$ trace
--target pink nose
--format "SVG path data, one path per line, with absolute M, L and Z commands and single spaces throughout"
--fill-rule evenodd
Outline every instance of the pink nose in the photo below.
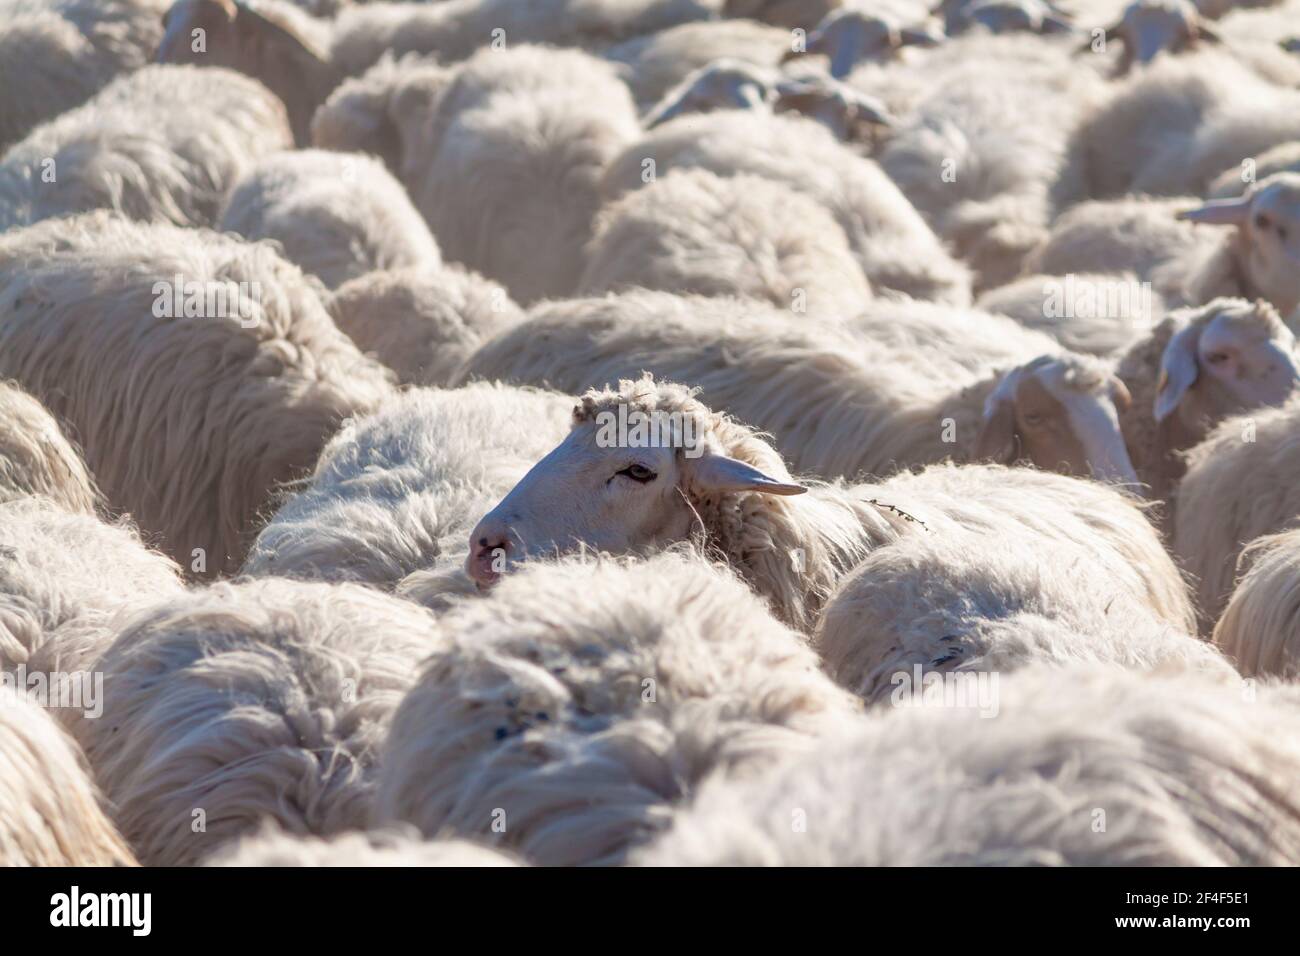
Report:
M 511 546 L 508 534 L 502 531 L 476 528 L 470 539 L 470 554 L 466 566 L 467 572 L 480 588 L 487 588 L 495 584 L 505 570 Z

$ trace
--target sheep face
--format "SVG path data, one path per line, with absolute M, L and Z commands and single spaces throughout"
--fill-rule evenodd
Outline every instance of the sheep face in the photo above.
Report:
M 1182 328 L 1171 337 L 1163 353 L 1154 411 L 1156 422 L 1173 421 L 1194 433 L 1203 433 L 1206 423 L 1252 408 L 1280 405 L 1292 394 L 1300 380 L 1300 373 L 1295 354 L 1295 339 L 1271 305 L 1260 300 L 1252 304 L 1240 299 L 1219 299 L 1202 308 L 1174 313 L 1171 318 L 1182 323 Z
M 976 444 L 975 457 L 1007 464 L 1024 459 L 1043 469 L 1134 485 L 1139 481 L 1124 444 L 1118 415 L 1131 401 L 1126 387 L 1103 363 L 1079 356 L 1061 357 L 1044 356 L 1008 372 L 986 401 L 982 429 Z
M 925 27 L 904 27 L 889 18 L 860 9 L 849 8 L 835 11 L 822 21 L 808 39 L 805 53 L 829 58 L 831 75 L 836 78 L 846 77 L 858 65 L 865 62 L 884 62 L 893 58 L 907 45 L 934 46 L 944 39 L 939 32 Z M 791 51 L 783 58 L 787 61 L 804 55 Z
M 880 100 L 820 72 L 783 78 L 776 87 L 774 108 L 777 113 L 792 111 L 816 120 L 829 129 L 841 140 L 873 142 L 880 129 L 893 127 L 894 119 Z
M 783 475 L 772 477 L 752 465 L 726 455 L 713 427 L 714 416 L 692 399 L 667 408 L 652 382 L 624 383 L 620 393 L 589 393 L 575 409 L 573 429 L 562 443 L 540 461 L 472 531 L 466 569 L 480 588 L 489 587 L 517 562 L 539 556 L 551 556 L 585 547 L 616 553 L 628 553 L 689 539 L 700 527 L 701 511 L 715 506 L 722 495 L 747 492 L 793 496 L 806 490 Z M 686 391 L 668 385 L 669 395 L 682 396 Z
M 1106 31 L 1106 40 L 1119 40 L 1124 48 L 1119 67 L 1121 72 L 1128 70 L 1134 62 L 1147 63 L 1163 52 L 1178 53 L 1194 48 L 1204 42 L 1219 43 L 1219 36 L 1204 23 L 1195 6 L 1186 0 L 1137 0 L 1126 8 L 1119 22 Z
M 1042 0 L 978 0 L 964 5 L 954 5 L 951 20 L 950 32 L 957 32 L 978 25 L 993 33 L 1028 32 L 1045 34 L 1070 32 L 1072 27 L 1067 15 Z
M 1300 306 L 1300 173 L 1278 173 L 1259 182 L 1238 199 L 1209 202 L 1197 209 L 1179 214 L 1179 218 L 1195 222 L 1235 226 L 1239 232 L 1235 253 L 1249 292 L 1266 299 L 1285 315 Z
M 691 73 L 677 88 L 668 93 L 660 104 L 646 117 L 645 126 L 650 129 L 684 114 L 707 112 L 722 109 L 765 109 L 774 95 L 773 85 L 776 80 L 774 73 L 756 65 L 722 58 Z

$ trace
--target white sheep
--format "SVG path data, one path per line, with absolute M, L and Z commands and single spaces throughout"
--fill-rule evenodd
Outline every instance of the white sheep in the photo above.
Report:
M 1294 399 L 1280 408 L 1260 410 L 1225 420 L 1187 454 L 1186 472 L 1176 491 L 1172 549 L 1195 582 L 1195 595 L 1206 632 L 1213 626 L 1231 596 L 1241 551 L 1250 541 L 1293 528 L 1300 513 L 1300 497 L 1293 479 L 1300 460 L 1300 402 Z
M 788 51 L 785 59 L 789 60 L 808 55 L 827 58 L 830 75 L 836 78 L 845 78 L 862 62 L 885 62 L 902 55 L 905 49 L 912 46 L 927 47 L 935 46 L 945 39 L 943 33 L 915 16 L 908 16 L 906 11 L 886 7 L 870 9 L 850 6 L 831 11 L 818 25 L 801 48 Z
M 1243 549 L 1239 564 L 1248 563 L 1248 569 L 1238 582 L 1213 631 L 1213 643 L 1232 659 L 1242 674 L 1249 677 L 1276 676 L 1292 680 L 1300 675 L 1300 621 L 1297 588 L 1297 554 L 1300 549 L 1300 531 L 1292 530 L 1255 539 Z
M 1049 0 L 942 0 L 934 12 L 944 17 L 948 34 L 957 35 L 977 27 L 981 27 L 995 34 L 1015 32 L 1049 35 L 1072 33 L 1074 26 L 1070 14 Z
M 1241 411 L 1284 403 L 1300 383 L 1300 356 L 1296 355 L 1295 337 L 1268 303 L 1216 298 L 1203 307 L 1177 309 L 1115 361 L 1115 372 L 1131 394 L 1132 402 L 1120 412 L 1120 423 L 1132 464 L 1155 498 L 1166 499 L 1185 471 L 1184 451 L 1197 445 L 1216 422 Z
M 1113 85 L 1113 94 L 1079 123 L 1071 134 L 1066 160 L 1052 195 L 1058 209 L 1088 198 L 1101 199 L 1132 193 L 1165 196 L 1203 195 L 1217 175 L 1282 143 L 1300 139 L 1300 93 L 1271 85 L 1222 52 L 1209 52 L 1180 57 L 1156 59 L 1148 68 Z
M 675 170 L 601 210 L 586 254 L 587 264 L 576 291 L 583 296 L 638 287 L 676 293 L 746 297 L 762 300 L 793 312 L 838 317 L 854 314 L 871 298 L 871 289 L 842 231 L 830 214 L 812 199 L 778 183 L 756 176 L 719 177 L 704 169 Z
M 161 20 L 168 0 L 15 0 L 20 5 L 34 5 L 46 10 L 52 10 L 76 26 L 102 54 L 123 71 L 138 69 L 150 62 L 162 32 Z
M 1267 300 L 1285 316 L 1300 306 L 1300 172 L 1280 172 L 1254 183 L 1239 198 L 1212 200 L 1199 207 L 1181 212 L 1178 217 L 1191 222 L 1235 227 L 1202 259 L 1185 279 L 1189 297 L 1202 303 L 1216 297 L 1229 296 Z
M 410 53 L 434 56 L 443 63 L 467 58 L 480 48 L 494 49 L 530 43 L 597 48 L 668 27 L 705 18 L 711 11 L 699 0 L 479 0 L 450 0 L 436 4 L 370 3 L 344 7 L 332 21 L 313 16 L 284 0 L 259 0 L 255 4 L 228 0 L 177 0 L 167 14 L 166 33 L 157 52 L 160 62 L 225 67 L 258 79 L 285 102 L 298 145 L 308 144 L 313 113 L 338 85 L 348 77 L 359 76 L 386 55 L 401 56 Z M 195 48 L 196 30 L 203 30 L 204 46 Z
M 1059 63 L 1041 64 L 999 56 L 1017 48 L 1000 39 L 975 36 L 953 45 L 970 52 L 969 58 L 953 59 L 951 48 L 899 73 L 913 76 L 910 108 L 876 158 L 940 236 L 975 271 L 977 290 L 1003 284 L 1020 273 L 1023 258 L 1044 237 L 1050 218 L 1050 192 L 1062 164 L 1069 132 L 1084 111 L 1101 97 L 1102 80 L 1086 69 L 1065 73 Z M 856 73 L 852 83 L 889 101 L 892 68 L 883 71 L 883 79 Z M 1024 96 L 1025 85 L 1033 85 L 1035 96 Z M 1007 124 L 1007 115 L 1016 115 L 1016 123 Z
M 372 355 L 395 372 L 401 384 L 447 385 L 459 367 L 482 342 L 522 318 L 524 314 L 500 285 L 460 266 L 445 264 L 439 268 L 375 271 L 352 280 L 339 287 L 327 303 L 335 324 L 351 338 L 362 351 Z
M 1076 539 L 1090 558 L 1115 571 L 1114 582 L 1174 627 L 1187 631 L 1194 624 L 1184 584 L 1149 523 L 1130 498 L 1104 485 L 1034 470 L 984 466 L 940 466 L 873 485 L 816 484 L 811 490 L 793 481 L 776 451 L 749 428 L 701 405 L 685 387 L 645 380 L 620 382 L 618 390 L 589 391 L 575 409 L 571 433 L 530 471 L 470 533 L 471 554 L 465 568 L 481 588 L 494 586 L 518 562 L 584 546 L 618 552 L 637 551 L 691 538 L 729 564 L 789 623 L 809 630 L 841 578 L 873 551 L 907 534 L 940 533 L 949 521 L 976 531 L 987 526 L 988 511 L 965 518 L 963 501 L 1002 500 L 1007 522 L 1028 537 Z M 557 505 L 581 501 L 580 509 Z
M 185 225 L 212 225 L 228 189 L 259 157 L 292 145 L 283 104 L 260 84 L 232 72 L 173 66 L 149 66 L 115 80 L 88 102 L 36 128 L 0 156 L 0 230 L 52 217 L 102 208 L 116 210 L 132 218 Z
M 257 79 L 284 102 L 297 145 L 308 144 L 312 114 L 344 77 L 331 55 L 331 23 L 315 18 L 286 0 L 257 0 L 256 4 L 235 0 L 177 0 L 165 14 L 165 32 L 158 46 L 157 61 L 163 63 L 227 68 Z
M 38 705 L 10 687 L 0 687 L 0 866 L 84 867 L 99 866 L 135 866 L 134 857 L 106 814 L 101 797 L 89 775 L 85 759 L 60 726 Z
M 944 460 L 1013 460 L 1022 456 L 1041 466 L 1144 484 L 1153 498 L 1165 499 L 1184 469 L 1179 453 L 1202 440 L 1209 427 L 1229 414 L 1286 401 L 1300 380 L 1294 337 L 1268 303 L 1223 299 L 1172 312 L 1104 367 L 1083 356 L 1058 355 L 1045 335 L 981 313 L 964 314 L 945 330 L 942 313 L 920 311 L 882 300 L 843 327 L 792 325 L 788 316 L 727 300 L 694 299 L 645 292 L 548 304 L 482 346 L 464 365 L 457 380 L 480 377 L 558 388 L 573 393 L 645 371 L 701 387 L 703 400 L 769 432 L 796 469 L 825 477 L 887 474 L 896 468 Z
M 240 867 L 508 867 L 521 865 L 512 857 L 482 845 L 460 840 L 422 840 L 413 828 L 394 827 L 386 830 L 349 831 L 326 839 L 309 836 L 296 836 L 270 828 L 253 836 L 241 838 L 224 845 L 202 862 L 204 866 Z
M 913 206 L 875 162 L 858 155 L 814 121 L 791 116 L 732 110 L 679 118 L 650 132 L 645 138 L 627 147 L 609 164 L 601 189 L 608 202 L 674 169 L 699 166 L 721 176 L 745 174 L 763 176 L 812 197 L 831 213 L 844 231 L 872 288 L 960 305 L 969 304 L 969 275 L 946 251 Z
M 645 112 L 694 71 L 721 59 L 744 62 L 761 67 L 774 68 L 791 48 L 792 38 L 790 31 L 747 20 L 707 20 L 681 24 L 661 31 L 640 36 L 609 48 L 601 55 L 619 65 L 621 75 L 630 88 L 641 112 Z
M 267 580 L 213 586 L 157 603 L 131 618 L 95 666 L 103 675 L 103 715 L 76 723 L 73 730 L 114 808 L 117 825 L 145 865 L 185 865 L 197 862 L 226 840 L 256 833 L 267 819 L 290 833 L 327 835 L 366 826 L 374 796 L 376 764 L 391 713 L 414 680 L 419 661 L 439 645 L 431 615 L 414 604 L 356 586 Z
M 1134 0 L 1123 11 L 1119 19 L 1104 31 L 1104 41 L 1121 43 L 1122 51 L 1117 67 L 1121 74 L 1137 65 L 1148 64 L 1160 54 L 1184 54 L 1211 46 L 1219 47 L 1265 79 L 1283 86 L 1293 86 L 1300 81 L 1300 66 L 1290 62 L 1276 43 L 1281 37 L 1281 22 L 1266 19 L 1265 24 L 1277 32 L 1260 37 L 1260 23 L 1249 30 L 1240 30 L 1236 25 L 1242 18 L 1237 15 L 1226 18 L 1219 27 L 1211 27 L 1208 20 L 1223 13 L 1227 5 L 1214 0 L 1204 3 L 1194 3 L 1189 0 Z M 1214 5 L 1218 10 L 1203 9 Z M 1094 48 L 1090 40 L 1087 48 Z
M 112 638 L 115 615 L 143 603 L 174 596 L 182 590 L 180 571 L 171 560 L 145 546 L 130 523 L 107 524 L 86 513 L 71 512 L 44 498 L 29 498 L 0 503 L 0 668 L 9 670 L 23 663 L 30 674 L 70 674 L 87 669 Z M 93 700 L 84 709 L 93 710 Z
M 1300 141 L 1290 141 L 1268 149 L 1256 157 L 1250 157 L 1250 163 L 1227 169 L 1210 183 L 1206 196 L 1211 199 L 1229 199 L 1238 197 L 1254 182 L 1280 172 L 1300 172 Z
M 715 778 L 661 840 L 634 856 L 632 862 L 650 865 L 983 865 L 1130 866 L 1293 865 L 1300 861 L 1300 801 L 1292 781 L 1300 771 L 1299 702 L 1292 688 L 1264 688 L 1250 700 L 1239 687 L 1186 674 L 1130 674 L 1101 666 L 1064 671 L 1048 668 L 1008 676 L 998 685 L 994 708 L 968 693 L 960 706 L 941 706 L 942 688 L 933 694 L 936 706 L 919 705 L 920 694 L 821 745 L 817 752 L 777 767 L 759 781 Z
M 696 554 L 669 552 L 643 562 L 581 559 L 535 564 L 504 582 L 487 599 L 465 601 L 439 617 L 438 628 L 449 644 L 432 655 L 394 716 L 382 756 L 383 771 L 374 820 L 412 822 L 424 833 L 494 841 L 541 865 L 616 864 L 633 847 L 660 832 L 705 777 L 719 771 L 745 776 L 810 747 L 814 738 L 853 718 L 857 708 L 820 670 L 803 637 L 777 622 L 735 577 Z
M 868 349 L 884 347 L 891 361 L 915 361 L 922 369 L 922 375 L 948 375 L 954 380 L 978 377 L 1060 350 L 1052 335 L 1028 329 L 1013 319 L 990 312 L 904 298 L 878 297 L 842 324 L 842 328 Z
M 841 141 L 876 145 L 895 120 L 879 100 L 816 69 L 785 70 L 720 58 L 691 73 L 644 116 L 643 121 L 648 130 L 682 115 L 724 109 L 747 109 L 769 112 L 799 114 L 815 120 L 828 128 Z
M 1046 332 L 1068 350 L 1108 357 L 1124 350 L 1162 318 L 1166 310 L 1160 294 L 1140 283 L 1134 274 L 1071 273 L 1065 276 L 1038 274 L 1025 276 L 982 294 L 976 302 L 977 308 L 1011 317 L 1024 327 Z
M 1135 0 L 1125 7 L 1117 21 L 1104 30 L 1105 43 L 1115 42 L 1123 46 L 1118 66 L 1119 72 L 1127 72 L 1136 64 L 1148 64 L 1162 52 L 1179 53 L 1198 48 L 1201 44 L 1219 44 L 1221 37 L 1201 16 L 1195 4 L 1188 0 Z M 1091 39 L 1086 46 L 1092 47 Z
M 418 124 L 411 121 L 413 114 L 425 115 L 449 83 L 451 71 L 431 59 L 412 54 L 399 58 L 387 54 L 359 76 L 345 79 L 315 112 L 312 119 L 311 142 L 317 148 L 342 152 L 365 152 L 379 157 L 393 174 L 401 178 L 407 154 L 420 134 Z
M 1165 596 L 1152 594 L 1131 563 L 1145 557 L 1133 550 L 1098 545 L 1088 517 L 1070 532 L 1025 521 L 1024 516 L 1046 513 L 1054 496 L 1074 495 L 1075 488 L 1017 481 L 1014 496 L 962 495 L 961 470 L 946 474 L 933 468 L 919 476 L 903 476 L 878 485 L 875 492 L 883 501 L 924 494 L 926 506 L 915 513 L 926 522 L 927 534 L 909 535 L 871 553 L 844 579 L 826 605 L 812 638 L 827 671 L 837 682 L 872 702 L 882 703 L 904 682 L 933 673 L 1008 672 L 1036 662 L 1068 667 L 1101 662 L 1134 669 L 1189 668 L 1232 678 L 1236 671 L 1213 648 L 1194 637 L 1195 625 L 1185 591 L 1176 583 Z M 1161 544 L 1150 527 L 1138 527 L 1146 554 L 1160 554 Z M 1097 495 L 1095 516 L 1119 514 L 1119 507 Z M 1183 616 L 1173 621 L 1151 610 L 1171 601 Z M 1166 583 L 1180 581 L 1173 564 L 1162 560 Z M 1119 540 L 1119 528 L 1111 529 L 1111 542 Z
M 699 387 L 703 401 L 773 435 L 778 448 L 796 470 L 828 478 L 888 474 L 897 469 L 949 459 L 1013 461 L 1023 456 L 1046 468 L 1062 468 L 1127 482 L 1137 481 L 1118 427 L 1128 409 L 1128 390 L 1109 367 L 1085 356 L 1042 355 L 1055 350 L 1050 339 L 1003 319 L 971 313 L 964 328 L 941 329 L 943 316 L 896 312 L 891 326 L 891 303 L 883 300 L 867 319 L 838 329 L 833 323 L 795 323 L 786 315 L 737 302 L 635 292 L 613 297 L 571 300 L 539 306 L 525 320 L 483 345 L 465 364 L 460 378 L 483 378 L 554 387 L 572 393 L 646 372 Z M 952 359 L 964 335 L 974 342 L 989 334 L 1003 336 L 998 348 L 972 346 L 966 363 Z
M 85 102 L 114 77 L 146 63 L 159 35 L 159 3 L 143 0 L 0 0 L 0 89 L 5 91 L 0 117 L 0 153 L 27 134 L 35 126 Z
M 1171 306 L 1195 304 L 1188 282 L 1203 261 L 1222 246 L 1211 230 L 1198 229 L 1178 216 L 1197 203 L 1194 198 L 1161 198 L 1141 196 L 1127 196 L 1119 199 L 1086 201 L 1070 207 L 1056 218 L 1047 237 L 1025 258 L 1024 271 L 1062 277 L 1072 275 L 1077 279 L 1084 273 L 1106 274 L 1112 282 L 1123 281 L 1125 273 L 1131 273 L 1146 293 L 1164 298 Z
M 420 87 L 421 106 L 405 105 L 398 114 L 403 146 L 402 179 L 432 229 L 445 256 L 502 283 L 520 303 L 571 293 L 582 272 L 584 246 L 591 236 L 592 220 L 600 205 L 599 181 L 608 162 L 640 133 L 632 98 L 609 64 L 579 51 L 513 46 L 505 51 L 486 50 L 463 63 L 438 88 Z
M 388 53 L 400 56 L 411 52 L 434 55 L 442 63 L 468 58 L 482 48 L 537 44 L 595 49 L 685 23 L 707 19 L 716 14 L 717 0 L 529 0 L 448 0 L 431 4 L 371 3 L 345 8 L 337 17 L 331 42 L 331 61 L 347 75 L 358 75 Z
M 573 400 L 552 393 L 485 384 L 455 390 L 411 389 L 396 394 L 369 415 L 355 418 L 327 444 L 307 485 L 284 503 L 253 543 L 244 571 L 248 574 L 357 581 L 390 588 L 411 572 L 435 565 L 457 569 L 463 561 L 469 528 L 566 432 Z
M 285 257 L 332 289 L 372 271 L 405 268 L 436 270 L 442 262 L 437 244 L 401 185 L 380 161 L 368 156 L 312 150 L 275 153 L 259 161 L 232 188 L 220 215 L 219 227 L 222 232 L 234 232 L 250 240 L 272 239 L 279 243 Z
M 312 283 L 268 245 L 248 244 L 214 233 L 130 222 L 102 212 L 38 224 L 0 238 L 0 375 L 17 380 L 73 431 L 110 507 L 128 511 L 146 533 L 159 535 L 164 549 L 194 573 L 237 569 L 259 513 L 278 484 L 296 478 L 314 462 L 324 441 L 343 419 L 373 407 L 391 389 L 386 371 L 362 355 L 333 324 Z
M 13 384 L 0 382 L 0 502 L 35 495 L 47 497 L 70 511 L 93 515 L 99 502 L 99 494 L 80 454 L 68 440 L 49 412 L 35 399 Z

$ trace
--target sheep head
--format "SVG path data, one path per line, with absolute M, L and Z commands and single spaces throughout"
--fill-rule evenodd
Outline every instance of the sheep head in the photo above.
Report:
M 978 26 L 993 33 L 1028 32 L 1040 34 L 1067 33 L 1073 30 L 1068 14 L 1045 0 L 946 0 L 933 12 L 945 19 L 948 32 L 953 35 Z
M 1295 338 L 1269 302 L 1222 298 L 1200 307 L 1178 310 L 1169 316 L 1177 328 L 1162 353 L 1154 410 L 1155 421 L 1176 423 L 1194 434 L 1202 434 L 1208 425 L 1228 415 L 1263 406 L 1281 406 L 1300 384 L 1300 367 L 1295 354 Z
M 664 97 L 662 101 L 646 116 L 644 123 L 647 129 L 652 129 L 672 119 L 690 113 L 709 112 L 720 109 L 767 109 L 775 96 L 775 86 L 780 77 L 775 71 L 739 60 L 720 59 L 694 71 Z
M 823 20 L 808 38 L 805 53 L 793 52 L 786 53 L 783 62 L 806 55 L 826 56 L 830 62 L 830 74 L 836 78 L 844 78 L 859 64 L 865 62 L 884 62 L 896 57 L 904 46 L 937 46 L 944 38 L 942 32 L 928 26 L 904 26 L 892 17 L 855 8 L 846 8 L 833 12 Z
M 976 444 L 975 458 L 1007 464 L 1026 459 L 1042 469 L 1127 484 L 1139 482 L 1128 454 L 1120 428 L 1119 415 L 1130 403 L 1128 390 L 1106 363 L 1086 356 L 1047 356 L 1043 356 L 1005 373 L 985 403 L 983 422 Z
M 276 9 L 258 7 L 245 0 L 178 0 L 163 15 L 164 35 L 155 57 L 158 62 L 226 67 L 260 80 L 286 104 L 298 145 L 309 144 L 311 115 L 342 77 L 332 65 L 328 55 L 307 37 L 304 28 L 309 18 L 302 15 L 303 23 L 295 23 L 294 14 Z
M 1219 43 L 1221 38 L 1207 24 L 1194 5 L 1186 0 L 1135 0 L 1124 11 L 1119 21 L 1106 30 L 1105 37 L 1108 42 L 1117 40 L 1124 45 L 1118 72 L 1126 72 L 1135 62 L 1148 63 L 1162 52 L 1179 53 L 1194 49 L 1202 43 Z
M 467 571 L 480 587 L 488 587 L 518 561 L 588 547 L 615 553 L 628 553 L 690 539 L 718 518 L 723 502 L 745 494 L 788 496 L 802 493 L 807 489 L 793 482 L 776 452 L 743 426 L 705 408 L 685 387 L 655 382 L 648 376 L 638 381 L 622 381 L 617 390 L 589 391 L 575 408 L 572 430 L 563 442 L 533 467 L 493 510 L 481 519 L 471 533 Z
M 1289 313 L 1300 305 L 1300 173 L 1282 172 L 1266 178 L 1255 184 L 1238 199 L 1210 201 L 1195 209 L 1180 213 L 1178 218 L 1200 223 L 1234 226 L 1237 230 L 1237 244 L 1233 251 L 1246 287 L 1251 294 L 1267 299 L 1282 313 Z
M 820 72 L 802 74 L 783 78 L 776 86 L 773 108 L 776 113 L 795 112 L 816 120 L 829 129 L 842 141 L 875 143 L 877 135 L 895 125 L 895 119 L 880 100 Z

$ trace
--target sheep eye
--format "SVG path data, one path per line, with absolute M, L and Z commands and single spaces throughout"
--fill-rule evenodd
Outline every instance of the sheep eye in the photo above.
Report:
M 1024 418 L 1025 425 L 1031 427 L 1037 427 L 1043 424 L 1044 420 L 1044 416 L 1038 413 L 1029 413 Z
M 642 465 L 638 464 L 633 464 L 628 467 L 616 473 L 642 484 L 652 481 L 657 477 L 656 473 Z
M 1258 228 L 1262 230 L 1267 230 L 1271 224 L 1269 217 L 1263 214 L 1256 215 L 1255 223 Z
M 1227 354 L 1215 352 L 1208 354 L 1205 358 L 1207 362 L 1212 365 L 1217 365 L 1228 361 L 1229 356 Z

